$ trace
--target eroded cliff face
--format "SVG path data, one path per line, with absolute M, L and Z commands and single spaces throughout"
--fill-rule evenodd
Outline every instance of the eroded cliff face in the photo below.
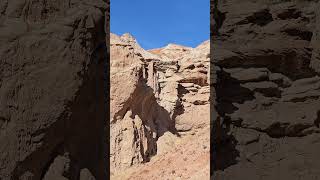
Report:
M 111 34 L 111 114 L 110 118 L 111 128 L 111 148 L 110 159 L 112 179 L 152 179 L 162 177 L 201 178 L 209 178 L 209 107 L 209 75 L 208 71 L 209 59 L 209 42 L 205 42 L 196 48 L 190 48 L 172 44 L 165 47 L 148 51 L 141 48 L 133 37 L 128 34 L 120 36 Z M 198 172 L 198 167 L 204 170 Z
M 0 18 L 0 39 L 1 43 L 0 50 L 0 179 L 4 180 L 15 179 L 27 180 L 50 179 L 68 179 L 72 180 L 85 179 L 106 179 L 106 161 L 105 157 L 106 147 L 105 131 L 106 123 L 105 116 L 103 84 L 104 84 L 103 71 L 106 51 L 105 32 L 105 22 L 104 18 L 107 7 L 106 1 L 98 0 L 84 1 L 35 1 L 5 0 L 0 2 L 1 13 Z
M 319 123 L 320 115 L 320 104 L 319 49 L 318 35 L 319 31 L 319 1 L 251 1 L 227 0 L 212 2 L 213 22 L 212 58 L 217 76 L 214 88 L 216 92 L 216 109 L 218 113 L 218 117 L 214 119 L 213 137 L 216 143 L 213 145 L 214 155 L 212 160 L 214 173 L 214 179 L 308 179 L 318 179 L 320 175 L 318 168 L 320 162 L 314 160 L 318 155 L 317 151 L 320 147 Z

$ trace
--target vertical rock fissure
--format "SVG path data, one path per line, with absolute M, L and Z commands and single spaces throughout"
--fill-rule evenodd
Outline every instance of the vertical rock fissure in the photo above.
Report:
M 206 144 L 209 140 L 205 130 L 209 125 L 209 86 L 209 77 L 207 69 L 209 61 L 209 40 L 194 48 L 186 47 L 174 44 L 170 44 L 165 47 L 146 51 L 140 47 L 132 36 L 128 34 L 120 36 L 111 33 L 111 115 L 110 119 L 111 125 L 111 168 L 113 176 L 117 177 L 121 177 L 135 165 L 138 169 L 143 169 L 158 163 L 162 163 L 162 158 L 172 158 L 170 154 L 175 154 L 181 151 L 188 146 L 194 148 L 199 148 L 194 157 L 200 158 L 207 157 L 208 145 L 201 146 L 201 144 Z M 186 161 L 191 163 L 191 159 L 184 158 L 183 162 L 177 160 L 178 168 L 188 167 Z M 185 145 L 192 142 L 186 140 L 189 138 L 194 138 L 199 135 L 201 143 Z M 186 147 L 180 148 L 180 140 Z M 156 172 L 160 173 L 160 169 L 164 166 L 159 167 Z M 132 177 L 139 179 L 141 175 Z M 207 167 L 208 163 L 200 165 Z M 145 165 L 136 166 L 138 164 L 147 164 Z M 202 176 L 207 176 L 201 172 Z M 158 160 L 152 161 L 153 158 Z

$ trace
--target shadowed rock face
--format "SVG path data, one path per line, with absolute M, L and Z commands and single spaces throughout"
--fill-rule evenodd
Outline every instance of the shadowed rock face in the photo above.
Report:
M 212 165 L 214 179 L 299 179 L 316 179 L 320 178 L 319 162 L 314 160 L 319 156 L 316 149 L 320 149 L 319 138 L 320 85 L 318 60 L 319 46 L 318 37 L 319 5 L 317 1 L 249 1 L 225 0 L 227 1 L 216 1 L 212 7 L 212 18 L 213 38 L 211 46 L 212 59 L 217 80 L 214 85 L 216 93 L 215 106 L 219 117 L 214 119 L 213 135 L 214 140 Z
M 171 44 L 165 47 L 148 51 L 142 49 L 131 35 L 127 34 L 120 36 L 111 34 L 111 112 L 110 120 L 111 132 L 111 148 L 110 159 L 112 179 L 155 179 L 161 177 L 201 178 L 209 179 L 209 75 L 208 71 L 209 59 L 209 41 L 205 42 L 196 48 L 192 48 Z
M 107 7 L 106 1 L 98 0 L 84 1 L 33 1 L 5 0 L 0 3 L 1 14 L 0 19 L 0 39 L 1 43 L 0 50 L 0 176 L 2 180 L 17 179 L 25 180 L 30 179 L 68 179 L 72 180 L 83 179 L 106 179 L 105 154 L 106 142 L 104 128 L 106 126 L 105 115 L 103 86 L 104 82 L 103 72 L 106 48 L 105 43 L 105 22 L 104 18 Z

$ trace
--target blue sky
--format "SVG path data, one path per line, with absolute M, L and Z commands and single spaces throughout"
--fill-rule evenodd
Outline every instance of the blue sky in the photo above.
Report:
M 111 32 L 120 35 L 127 32 L 133 35 L 141 46 L 146 49 L 158 48 L 165 46 L 169 43 L 174 43 L 194 47 L 198 45 L 204 41 L 209 39 L 210 35 L 210 0 L 110 0 L 111 15 L 110 16 L 110 24 Z

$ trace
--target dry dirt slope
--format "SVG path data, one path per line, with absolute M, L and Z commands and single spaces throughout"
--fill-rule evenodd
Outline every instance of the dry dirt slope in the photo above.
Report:
M 141 48 L 130 34 L 119 36 L 111 33 L 111 114 L 110 118 L 111 128 L 111 148 L 110 159 L 112 179 L 209 179 L 209 159 L 210 155 L 209 122 L 209 57 L 209 42 L 204 42 L 196 48 L 192 48 L 171 44 L 163 48 L 147 51 Z

